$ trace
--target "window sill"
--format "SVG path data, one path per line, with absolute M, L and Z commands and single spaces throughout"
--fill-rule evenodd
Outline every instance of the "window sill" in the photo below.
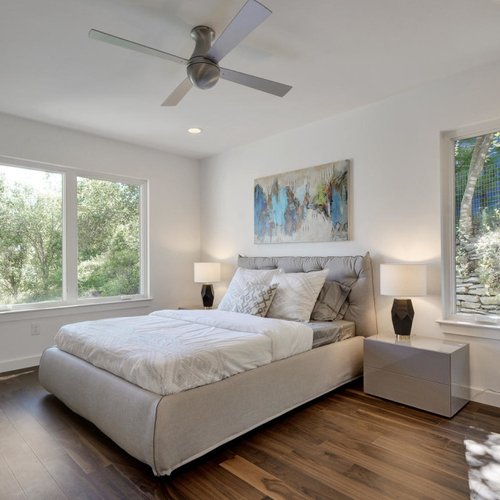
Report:
M 0 314 L 0 322 L 18 321 L 27 320 L 35 318 L 40 318 L 62 316 L 67 316 L 84 313 L 94 313 L 104 311 L 112 311 L 150 307 L 152 299 L 151 297 L 141 297 L 141 298 L 122 300 L 113 300 L 101 302 L 59 305 L 50 307 L 1 311 Z
M 446 320 L 437 320 L 442 332 L 450 334 L 482 338 L 500 340 L 500 324 L 487 324 L 475 322 L 460 321 L 458 320 L 448 319 Z

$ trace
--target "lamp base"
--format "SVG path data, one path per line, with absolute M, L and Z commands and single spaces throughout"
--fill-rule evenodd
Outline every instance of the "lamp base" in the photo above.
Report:
M 214 292 L 213 285 L 211 284 L 202 284 L 201 294 L 203 305 L 206 308 L 210 308 L 213 306 L 214 298 Z
M 412 323 L 414 316 L 414 310 L 410 299 L 394 299 L 393 305 L 391 311 L 392 321 L 394 329 L 396 335 L 405 335 L 409 336 L 411 333 Z

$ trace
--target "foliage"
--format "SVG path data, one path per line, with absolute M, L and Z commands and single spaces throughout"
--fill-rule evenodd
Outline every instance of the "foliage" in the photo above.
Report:
M 20 181 L 15 175 L 11 178 L 0 172 L 0 304 L 32 303 L 42 301 L 62 299 L 63 279 L 63 220 L 61 188 L 49 183 Z M 79 296 L 110 296 L 134 294 L 140 292 L 140 190 L 138 186 L 79 177 L 77 194 L 78 212 L 78 280 Z
M 138 186 L 86 178 L 79 178 L 77 195 L 78 199 L 78 240 L 79 244 L 78 285 L 80 296 L 110 296 L 136 294 L 140 292 L 140 223 L 139 212 L 140 190 Z
M 465 279 L 471 276 L 476 270 L 476 264 L 475 260 L 471 258 L 471 255 L 474 250 L 474 245 L 467 236 L 463 234 L 459 226 L 456 230 L 456 246 L 455 250 L 456 272 L 460 278 Z
M 4 303 L 33 302 L 55 299 L 61 297 L 62 289 L 62 218 L 60 193 L 51 196 L 35 192 L 33 188 L 27 185 L 17 184 L 12 188 L 8 187 L 3 177 L 0 192 L 0 301 Z
M 458 276 L 462 278 L 468 278 L 475 275 L 479 277 L 481 283 L 489 289 L 490 294 L 500 293 L 500 131 L 494 134 L 484 162 L 484 166 L 475 186 L 474 195 L 473 228 L 472 234 L 466 234 L 462 231 L 459 223 L 461 214 L 457 212 L 456 239 L 456 271 Z M 457 210 L 459 208 L 467 183 L 468 176 L 473 163 L 472 156 L 477 138 L 472 138 L 455 141 L 455 198 Z
M 489 203 L 488 195 L 491 194 L 491 190 L 497 187 L 491 185 L 491 179 L 497 179 L 500 160 L 500 131 L 494 134 L 484 163 L 483 174 L 479 177 L 475 188 L 474 197 L 475 206 L 474 215 L 474 233 L 480 230 L 481 218 L 489 215 L 490 212 L 496 208 Z M 471 165 L 472 155 L 477 138 L 474 137 L 455 141 L 455 206 L 459 209 L 461 202 L 467 183 L 468 175 Z M 460 218 L 460 213 L 457 213 L 457 225 Z
M 489 288 L 490 294 L 500 294 L 500 226 L 496 230 L 487 232 L 479 238 L 476 244 L 476 248 L 479 256 L 478 267 L 479 276 L 483 284 Z

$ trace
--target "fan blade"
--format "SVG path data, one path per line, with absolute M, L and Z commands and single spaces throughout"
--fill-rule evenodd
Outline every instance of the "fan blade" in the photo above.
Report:
M 161 58 L 170 61 L 178 63 L 187 64 L 188 60 L 184 58 L 156 49 L 134 42 L 97 30 L 91 29 L 88 34 L 90 38 L 108 43 L 114 45 Z
M 192 87 L 192 82 L 187 78 L 181 82 L 173 91 L 162 104 L 162 106 L 173 106 L 177 105 L 188 92 Z
M 220 68 L 220 78 L 239 84 L 281 97 L 283 97 L 292 87 L 284 84 L 247 74 L 224 68 Z
M 256 0 L 247 0 L 239 12 L 227 26 L 222 33 L 214 43 L 206 55 L 217 62 L 218 62 L 233 49 L 251 32 L 267 18 L 272 12 Z

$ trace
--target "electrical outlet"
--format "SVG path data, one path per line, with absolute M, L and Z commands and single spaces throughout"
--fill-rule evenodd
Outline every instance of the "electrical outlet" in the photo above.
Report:
M 31 335 L 34 336 L 40 335 L 40 325 L 37 323 L 31 323 Z

